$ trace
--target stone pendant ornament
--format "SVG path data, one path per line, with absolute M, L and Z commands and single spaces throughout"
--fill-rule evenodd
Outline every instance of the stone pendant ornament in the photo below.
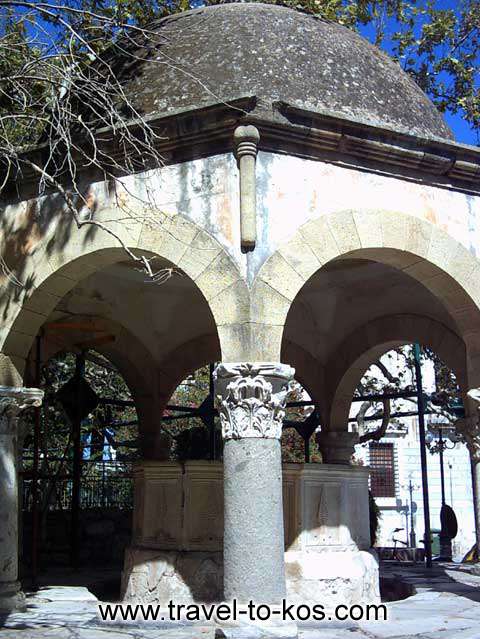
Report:
M 260 135 L 258 129 L 251 125 L 243 125 L 235 128 L 234 137 L 235 155 L 237 159 L 239 171 L 240 211 L 240 225 L 241 247 L 242 252 L 248 252 L 254 250 L 256 243 L 256 178 L 255 169 L 258 146 Z
M 216 393 L 222 429 L 223 439 L 260 438 L 280 439 L 287 400 L 292 391 L 294 369 L 288 365 L 273 363 L 223 363 L 218 365 L 214 373 Z

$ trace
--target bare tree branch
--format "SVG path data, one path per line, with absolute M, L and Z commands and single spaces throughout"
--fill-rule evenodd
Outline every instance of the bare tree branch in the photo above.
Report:
M 65 3 L 0 0 L 0 11 L 9 10 L 14 18 L 0 33 L 0 185 L 0 198 L 11 187 L 12 181 L 32 173 L 37 176 L 37 197 L 58 193 L 64 201 L 64 215 L 71 218 L 78 229 L 86 226 L 95 227 L 112 236 L 152 282 L 162 282 L 172 274 L 172 269 L 154 270 L 151 258 L 135 255 L 111 227 L 95 218 L 95 210 L 85 193 L 85 175 L 87 170 L 99 180 L 114 186 L 113 191 L 128 194 L 118 204 L 128 219 L 157 225 L 161 223 L 153 188 L 148 187 L 151 170 L 165 165 L 158 146 L 164 139 L 148 119 L 139 111 L 125 92 L 118 66 L 134 62 L 145 62 L 173 67 L 190 78 L 195 77 L 162 54 L 159 48 L 166 37 L 155 30 Z M 139 190 L 130 190 L 122 177 L 135 174 L 145 185 Z M 21 285 L 11 269 L 4 261 L 1 266 L 12 284 Z M 58 29 L 64 36 L 58 39 Z
M 365 421 L 365 417 L 368 410 L 372 405 L 372 402 L 366 402 L 362 403 L 361 407 L 356 417 L 357 421 L 359 437 L 359 443 L 364 443 L 371 440 L 378 441 L 384 436 L 390 423 L 391 413 L 391 404 L 389 399 L 382 399 L 383 410 L 382 413 L 378 415 L 379 419 L 381 416 L 381 425 L 376 429 L 371 431 L 366 428 Z

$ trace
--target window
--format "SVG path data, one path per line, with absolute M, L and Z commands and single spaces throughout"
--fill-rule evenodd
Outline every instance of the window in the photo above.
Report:
M 370 489 L 374 497 L 383 497 L 392 498 L 396 496 L 395 483 L 394 452 L 394 447 L 393 443 L 382 443 L 372 442 L 369 446 L 369 464 L 372 470 L 370 477 Z

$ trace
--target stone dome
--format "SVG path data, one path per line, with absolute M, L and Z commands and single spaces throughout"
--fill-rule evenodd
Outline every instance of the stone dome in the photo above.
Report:
M 162 114 L 179 109 L 199 107 L 246 96 L 256 96 L 262 113 L 272 113 L 272 103 L 282 101 L 303 109 L 322 112 L 427 138 L 453 139 L 452 133 L 430 100 L 407 74 L 385 54 L 356 33 L 340 25 L 282 6 L 249 2 L 211 6 L 182 13 L 155 22 L 151 27 L 159 36 L 160 43 L 149 56 L 149 62 L 130 62 L 125 82 L 128 95 L 137 108 L 145 114 Z

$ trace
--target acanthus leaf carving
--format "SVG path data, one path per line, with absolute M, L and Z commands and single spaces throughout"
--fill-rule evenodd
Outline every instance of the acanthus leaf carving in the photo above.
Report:
M 260 363 L 239 363 L 237 364 L 219 364 L 214 374 L 217 391 L 217 398 L 222 428 L 223 439 L 257 438 L 269 438 L 280 439 L 282 431 L 282 425 L 285 414 L 285 405 L 292 388 L 294 369 L 284 364 Z
M 27 408 L 41 405 L 43 397 L 43 391 L 33 388 L 0 386 L 0 434 L 11 435 L 16 434 L 17 428 L 17 418 L 21 411 Z

